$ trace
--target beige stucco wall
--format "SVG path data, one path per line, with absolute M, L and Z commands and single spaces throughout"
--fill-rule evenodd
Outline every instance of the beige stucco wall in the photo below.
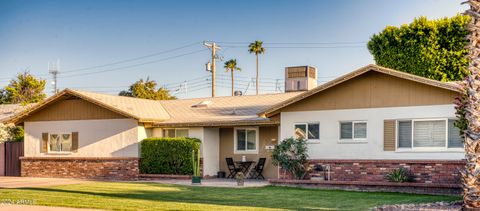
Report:
M 204 128 L 204 132 L 202 140 L 202 155 L 204 166 L 203 167 L 204 176 L 216 176 L 218 171 L 219 171 L 219 150 L 220 152 L 219 145 L 219 128 Z
M 51 121 L 25 122 L 25 146 L 24 157 L 41 157 L 50 156 L 59 157 L 63 156 L 68 157 L 138 157 L 139 147 L 139 136 L 139 132 L 139 128 L 141 132 L 143 127 L 138 126 L 138 122 L 133 119 L 109 119 L 105 120 L 81 120 L 59 121 Z M 69 154 L 63 154 L 41 153 L 40 150 L 42 133 L 56 133 L 69 132 L 79 132 L 79 147 L 78 152 L 73 152 Z M 142 134 L 147 134 L 147 131 L 143 130 Z
M 260 157 L 267 158 L 263 174 L 267 178 L 278 178 L 278 168 L 274 166 L 271 162 L 271 154 L 272 150 L 267 150 L 266 147 L 268 145 L 276 145 L 278 142 L 278 126 L 271 126 L 269 127 L 259 127 L 259 142 L 258 153 L 251 154 L 253 153 L 246 154 L 238 153 L 239 154 L 234 153 L 234 128 L 220 128 L 220 158 L 219 162 L 220 170 L 224 171 L 228 174 L 229 173 L 225 158 L 232 157 L 236 161 L 240 161 L 244 155 L 248 161 L 253 161 L 257 162 Z

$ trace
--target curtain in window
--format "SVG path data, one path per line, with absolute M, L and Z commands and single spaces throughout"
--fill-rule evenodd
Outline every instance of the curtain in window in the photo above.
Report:
M 61 151 L 67 151 L 67 152 L 71 151 L 72 147 L 72 141 L 71 134 L 62 134 L 61 139 L 62 137 L 61 144 Z
M 50 151 L 57 151 L 57 152 L 61 150 L 61 145 L 60 136 L 57 134 L 51 134 L 50 137 Z
M 340 138 L 343 139 L 352 139 L 352 122 L 343 122 L 345 123 L 340 123 L 341 130 L 340 133 Z
M 399 121 L 398 124 L 398 147 L 401 148 L 411 148 L 412 146 L 412 121 Z
M 246 130 L 237 130 L 237 150 L 245 150 L 246 148 Z
M 354 123 L 354 138 L 357 139 L 363 139 L 367 138 L 367 123 L 363 122 L 364 123 Z
M 414 122 L 414 147 L 446 147 L 446 122 L 443 120 L 437 120 L 435 121 L 418 121 Z
M 463 140 L 460 135 L 460 129 L 454 126 L 454 121 L 456 120 L 451 119 L 449 120 L 448 121 L 448 132 L 449 130 L 448 139 L 448 147 L 451 148 L 463 148 Z

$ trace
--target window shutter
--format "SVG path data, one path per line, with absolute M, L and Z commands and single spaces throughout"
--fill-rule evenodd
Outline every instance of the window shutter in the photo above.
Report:
M 72 150 L 73 152 L 77 152 L 78 151 L 79 141 L 79 136 L 78 132 L 72 132 Z
M 47 133 L 42 133 L 42 138 L 41 142 L 40 151 L 42 153 L 46 153 L 48 149 L 48 138 L 49 134 Z
M 395 120 L 384 120 L 384 151 L 395 151 L 395 135 L 396 137 L 395 130 Z

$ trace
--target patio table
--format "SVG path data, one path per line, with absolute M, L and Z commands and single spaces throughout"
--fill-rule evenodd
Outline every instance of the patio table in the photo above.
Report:
M 250 176 L 251 170 L 253 165 L 251 165 L 257 162 L 253 161 L 235 161 L 236 164 L 241 168 L 242 168 L 242 173 L 244 174 L 246 178 L 250 178 Z

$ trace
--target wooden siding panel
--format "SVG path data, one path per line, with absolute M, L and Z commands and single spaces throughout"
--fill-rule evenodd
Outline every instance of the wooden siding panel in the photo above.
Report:
M 397 107 L 453 104 L 454 99 L 457 95 L 456 92 L 392 76 L 377 72 L 369 72 L 338 85 L 325 90 L 288 106 L 280 110 L 280 112 L 306 111 L 319 110 L 353 109 L 362 108 Z
M 94 104 L 81 99 L 65 99 L 59 101 L 36 112 L 27 117 L 25 121 L 51 121 L 74 120 L 80 120 L 103 119 L 118 119 L 127 118 L 127 117 L 104 108 Z
M 396 131 L 396 124 L 395 126 L 396 121 L 394 120 L 384 120 L 384 151 L 395 151 L 396 145 L 395 147 Z

